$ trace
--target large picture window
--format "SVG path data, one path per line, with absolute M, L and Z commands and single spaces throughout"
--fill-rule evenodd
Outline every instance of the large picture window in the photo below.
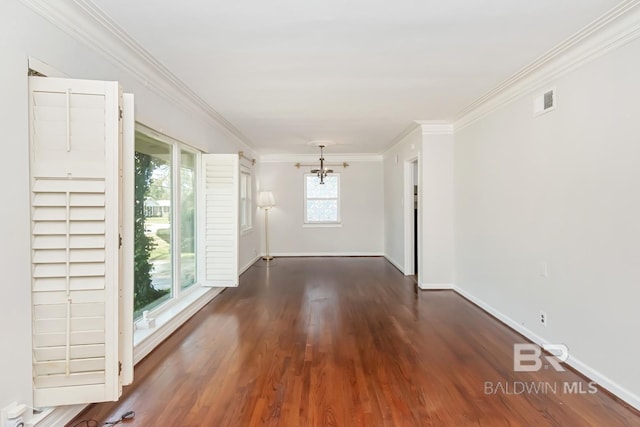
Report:
M 304 222 L 308 224 L 336 224 L 340 222 L 340 174 L 330 174 L 324 178 L 324 183 L 320 184 L 319 178 L 314 174 L 304 174 L 305 201 L 304 212 Z
M 197 153 L 184 147 L 180 143 L 144 130 L 141 126 L 135 135 L 135 179 L 134 306 L 134 318 L 139 318 L 144 310 L 152 310 L 167 301 L 180 295 L 181 291 L 196 283 L 196 178 Z

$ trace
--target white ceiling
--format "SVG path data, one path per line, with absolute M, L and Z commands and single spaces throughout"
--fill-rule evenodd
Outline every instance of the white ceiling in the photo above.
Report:
M 171 1 L 93 0 L 95 4 L 120 25 L 123 29 L 204 100 L 249 138 L 253 147 L 263 154 L 316 152 L 307 142 L 314 140 L 329 140 L 336 143 L 329 152 L 352 153 L 380 153 L 415 120 L 455 120 L 462 110 L 522 68 L 615 6 L 620 0 L 322 0 L 193 0 Z

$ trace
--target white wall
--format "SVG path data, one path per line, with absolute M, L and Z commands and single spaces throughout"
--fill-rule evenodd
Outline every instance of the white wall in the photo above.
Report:
M 413 220 L 412 216 L 406 217 L 404 205 L 411 202 L 407 198 L 406 177 L 411 171 L 407 164 L 417 159 L 419 164 L 418 198 L 419 202 L 418 269 L 418 281 L 422 288 L 453 288 L 453 134 L 451 130 L 443 131 L 440 123 L 420 125 L 384 154 L 385 186 L 385 256 L 403 272 L 409 272 L 406 260 L 405 236 L 407 235 L 406 223 Z
M 453 218 L 453 163 L 454 137 L 452 132 L 447 134 L 433 134 L 428 131 L 428 126 L 423 126 L 423 144 L 421 160 L 421 180 L 419 188 L 422 200 L 420 207 L 422 214 L 421 251 L 420 258 L 422 263 L 419 272 L 419 280 L 422 288 L 452 288 L 454 269 L 453 262 L 453 235 L 454 231 Z
M 411 132 L 384 154 L 384 253 L 386 258 L 402 271 L 405 272 L 405 228 L 404 205 L 405 201 L 404 178 L 406 163 L 419 157 L 422 151 L 422 133 L 419 127 Z
M 29 186 L 27 69 L 29 56 L 35 57 L 73 78 L 120 81 L 125 91 L 136 95 L 136 119 L 177 139 L 209 152 L 237 152 L 238 146 L 231 134 L 194 114 L 176 107 L 176 103 L 167 100 L 146 87 L 139 79 L 107 61 L 104 56 L 88 48 L 28 9 L 16 0 L 3 0 L 0 4 L 0 52 L 1 56 L 0 79 L 3 83 L 3 100 L 0 104 L 0 117 L 3 134 L 2 145 L 4 162 L 0 174 L 3 203 L 0 218 L 0 233 L 3 242 L 0 248 L 0 269 L 2 276 L 0 307 L 0 330 L 3 342 L 0 354 L 0 408 L 13 401 L 28 403 L 32 402 L 31 383 L 30 263 L 29 230 Z M 249 240 L 260 237 L 245 237 L 240 246 Z M 246 260 L 249 256 L 243 255 L 241 261 Z
M 257 206 L 257 199 L 258 189 L 257 184 L 260 173 L 260 165 L 257 163 L 250 168 L 252 176 L 252 226 L 251 230 L 241 233 L 239 244 L 239 266 L 241 273 L 248 268 L 256 261 L 261 253 L 262 242 L 263 238 L 263 218 L 260 211 Z M 249 153 L 246 157 L 255 158 L 253 153 Z M 249 163 L 243 159 L 242 164 L 249 166 Z
M 640 324 L 640 271 L 638 267 L 640 234 L 640 81 L 640 40 L 635 40 L 544 86 L 557 88 L 557 110 L 533 118 L 531 93 L 523 96 L 481 120 L 457 132 L 455 139 L 455 245 L 456 285 L 546 341 L 566 344 L 573 359 L 585 365 L 602 380 L 609 380 L 613 390 L 637 406 L 640 402 L 640 370 L 637 363 L 640 350 L 637 329 Z M 547 311 L 548 326 L 543 328 L 538 321 L 540 310 Z M 548 266 L 548 278 L 542 274 L 545 262 Z
M 270 253 L 274 255 L 383 255 L 384 204 L 383 191 L 383 166 L 381 161 L 350 161 L 347 168 L 333 167 L 335 172 L 340 173 L 341 227 L 303 227 L 304 190 L 303 183 L 303 175 L 309 171 L 309 167 L 296 168 L 293 161 L 260 163 L 259 189 L 263 191 L 272 191 L 277 205 L 269 211 Z M 264 212 L 259 211 L 257 217 L 264 224 Z M 342 162 L 339 158 L 334 161 Z

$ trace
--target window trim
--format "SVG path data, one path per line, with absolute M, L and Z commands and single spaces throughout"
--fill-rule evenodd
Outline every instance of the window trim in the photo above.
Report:
M 173 246 L 171 255 L 172 267 L 172 296 L 162 303 L 148 311 L 151 318 L 158 318 L 166 312 L 172 311 L 176 306 L 181 304 L 181 300 L 190 296 L 197 289 L 201 287 L 202 279 L 199 275 L 198 260 L 198 249 L 199 219 L 199 204 L 201 204 L 200 188 L 201 160 L 202 152 L 195 148 L 179 140 L 151 128 L 142 123 L 136 121 L 134 131 L 142 133 L 151 138 L 171 146 L 172 176 L 172 199 L 171 214 L 173 219 L 171 229 L 172 242 L 180 242 L 180 232 L 178 224 L 181 216 L 179 199 L 180 183 L 180 155 L 183 150 L 195 154 L 196 200 L 195 216 L 196 230 L 196 280 L 194 284 L 186 288 L 182 289 L 180 281 L 180 254 Z M 134 336 L 146 336 L 148 333 L 139 333 L 139 325 L 142 317 L 134 318 Z M 131 206 L 124 206 L 124 209 L 135 209 L 132 203 Z M 177 176 L 173 175 L 177 170 Z M 135 203 L 135 199 L 130 202 Z
M 201 152 L 183 143 L 177 142 L 176 157 L 177 173 L 175 181 L 175 194 L 181 199 L 182 188 L 181 171 L 182 151 L 186 152 L 194 156 L 194 166 L 193 164 L 194 176 L 193 178 L 195 187 L 194 192 L 195 204 L 193 213 L 194 217 L 194 249 L 195 271 L 196 278 L 194 283 L 184 288 L 182 287 L 181 276 L 182 250 L 176 251 L 175 256 L 179 259 L 180 263 L 175 272 L 174 279 L 178 282 L 177 287 L 181 295 L 198 285 L 200 279 L 198 276 L 198 256 L 197 252 L 198 244 L 198 236 L 199 232 L 198 227 L 198 205 L 202 202 L 198 199 L 200 180 L 200 166 Z M 173 212 L 179 224 L 182 220 L 182 213 L 180 207 L 181 203 L 174 203 L 175 206 Z M 176 227 L 176 240 L 182 242 L 181 227 Z
M 304 194 L 303 203 L 303 227 L 322 227 L 341 226 L 341 178 L 340 173 L 335 172 L 327 175 L 328 176 L 337 178 L 337 194 L 335 198 L 308 198 L 307 193 L 307 177 L 315 177 L 317 174 L 307 173 L 303 174 L 303 190 Z M 335 200 L 337 201 L 337 219 L 334 221 L 309 221 L 307 214 L 307 204 L 308 200 Z

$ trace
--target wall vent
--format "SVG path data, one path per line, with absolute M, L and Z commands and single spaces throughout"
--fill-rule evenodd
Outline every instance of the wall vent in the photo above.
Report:
M 546 113 L 555 109 L 557 104 L 556 93 L 555 87 L 542 92 L 538 94 L 534 97 L 534 103 L 533 107 L 535 116 Z

